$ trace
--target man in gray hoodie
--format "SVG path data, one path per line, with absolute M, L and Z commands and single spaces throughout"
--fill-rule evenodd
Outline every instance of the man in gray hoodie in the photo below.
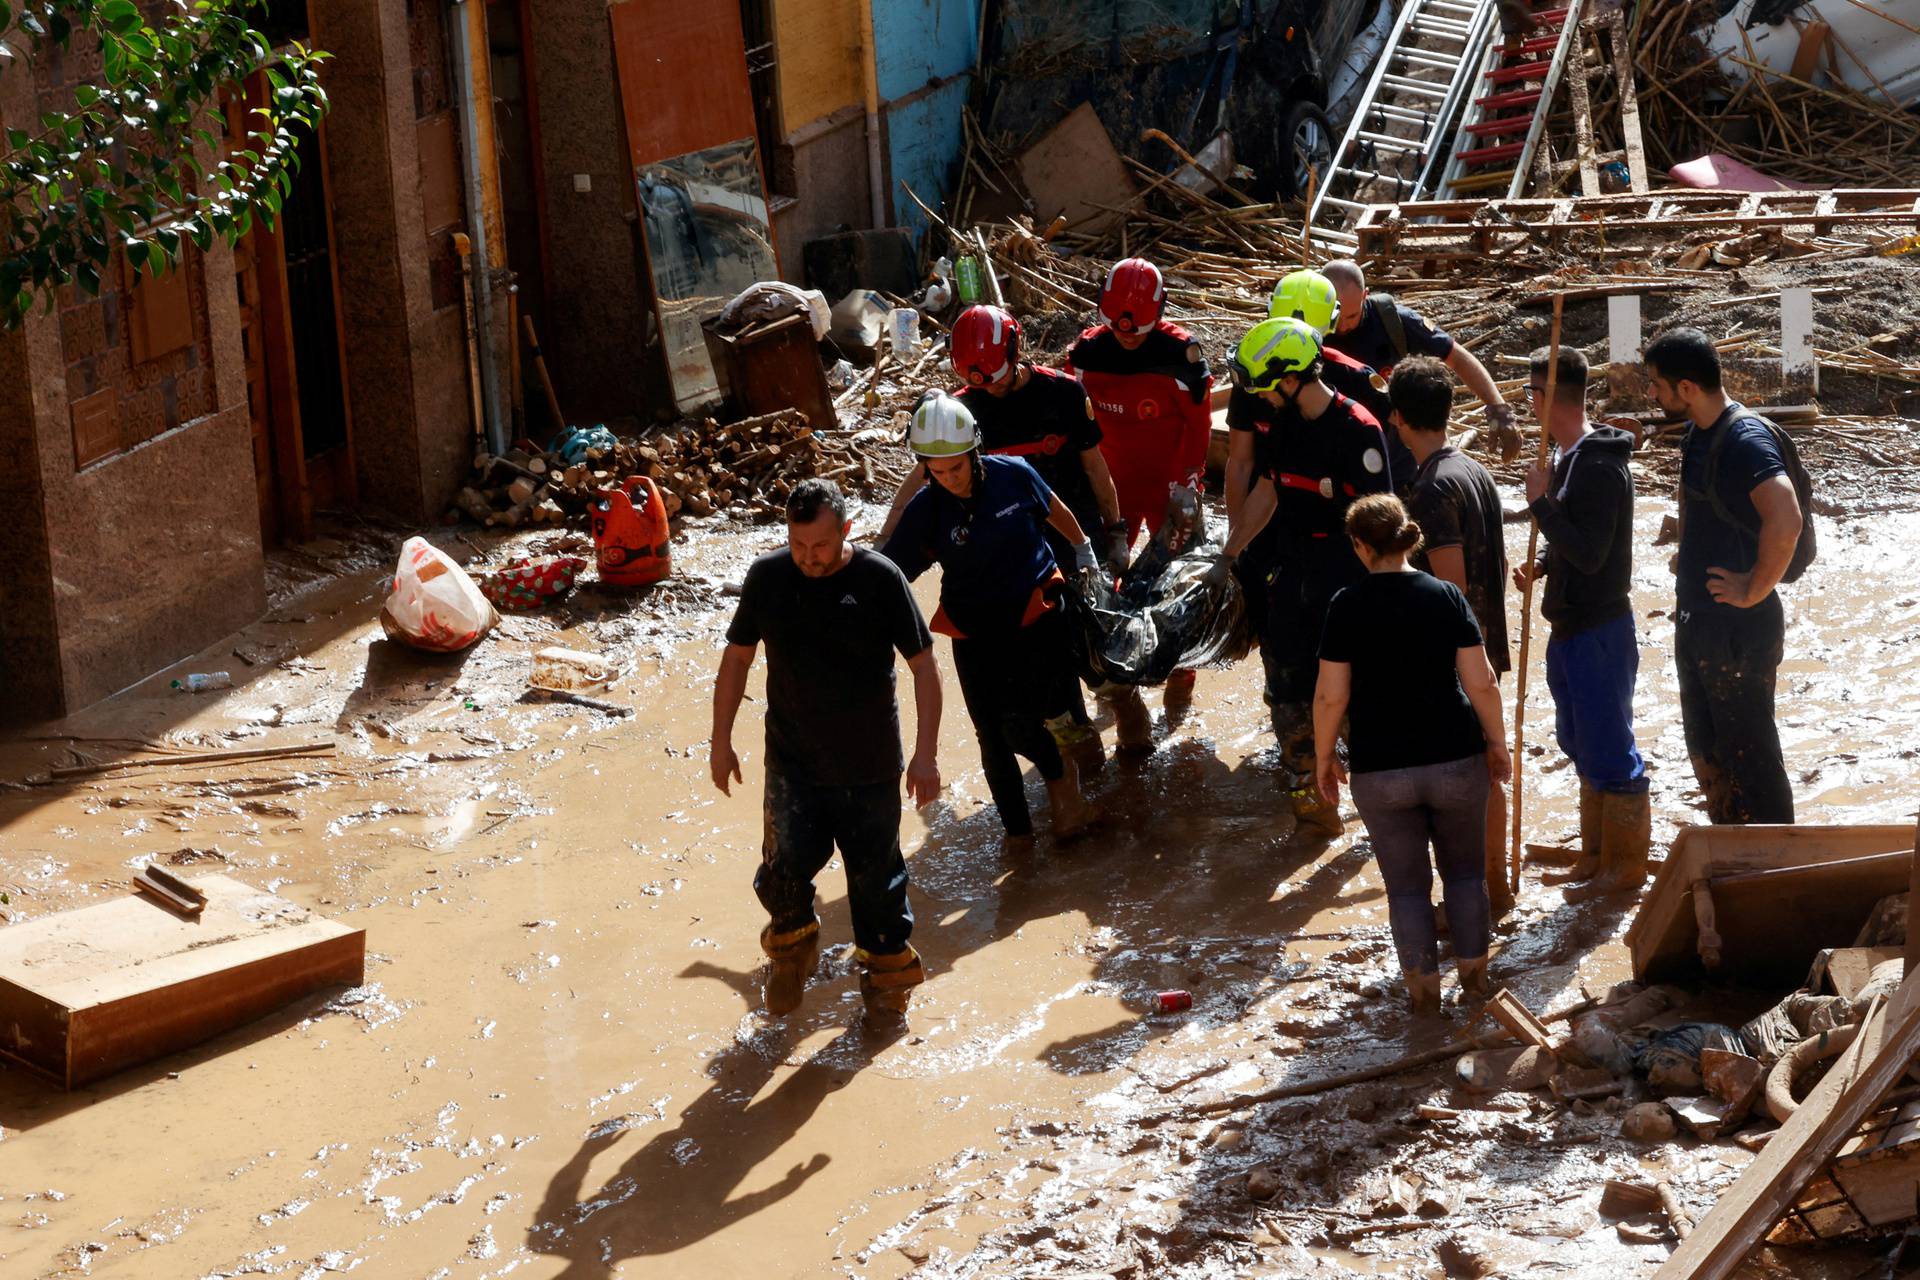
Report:
M 1645 879 L 1651 823 L 1647 772 L 1633 735 L 1632 707 L 1638 664 L 1637 639 L 1630 598 L 1634 493 L 1629 461 L 1636 439 L 1623 429 L 1591 425 L 1584 408 L 1589 365 L 1579 349 L 1561 347 L 1553 403 L 1546 403 L 1550 351 L 1538 348 L 1530 357 L 1530 391 L 1538 418 L 1545 422 L 1557 450 L 1552 467 L 1532 465 L 1525 480 L 1527 498 L 1546 544 L 1536 562 L 1515 569 L 1515 582 L 1523 587 L 1528 578 L 1546 578 L 1542 612 L 1550 627 L 1546 674 L 1556 709 L 1556 737 L 1579 775 L 1582 857 L 1567 878 L 1580 881 L 1599 875 L 1601 891 L 1637 891 Z

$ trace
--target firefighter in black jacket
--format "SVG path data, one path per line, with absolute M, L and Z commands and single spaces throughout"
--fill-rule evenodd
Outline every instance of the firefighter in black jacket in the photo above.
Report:
M 1338 811 L 1323 800 L 1316 789 L 1311 711 L 1325 611 L 1335 592 L 1366 575 L 1343 529 L 1347 508 L 1362 495 L 1388 491 L 1388 472 L 1382 428 L 1369 412 L 1321 382 L 1321 345 L 1315 330 L 1302 320 L 1282 317 L 1257 324 L 1242 341 L 1230 368 L 1237 387 L 1257 398 L 1252 490 L 1233 505 L 1226 553 L 1234 558 L 1271 525 L 1270 556 L 1248 587 L 1266 592 L 1266 623 L 1261 642 L 1266 684 L 1286 787 L 1299 831 L 1328 840 L 1343 833 Z

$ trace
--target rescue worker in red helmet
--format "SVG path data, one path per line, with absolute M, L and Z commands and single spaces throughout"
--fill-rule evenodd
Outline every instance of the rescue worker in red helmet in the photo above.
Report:
M 1164 319 L 1166 287 L 1160 270 L 1144 258 L 1128 258 L 1113 265 L 1100 292 L 1099 309 L 1102 322 L 1084 331 L 1068 352 L 1066 370 L 1077 375 L 1089 394 L 1102 432 L 1101 449 L 1113 478 L 1122 522 L 1108 531 L 1109 563 L 1123 569 L 1141 529 L 1157 533 L 1165 517 L 1170 486 L 1183 485 L 1200 490 L 1211 433 L 1211 374 L 1199 343 L 1184 329 Z M 1175 714 L 1191 702 L 1195 672 L 1180 668 L 1168 678 L 1164 697 Z M 1117 698 L 1114 706 L 1123 749 L 1139 734 L 1129 722 L 1136 710 Z
M 1224 552 L 1238 557 L 1265 533 L 1271 559 L 1237 567 L 1249 593 L 1266 592 L 1266 624 L 1260 639 L 1268 699 L 1281 758 L 1282 777 L 1300 835 L 1331 840 L 1345 830 L 1337 811 L 1317 790 L 1311 708 L 1319 669 L 1318 651 L 1328 605 L 1339 590 L 1367 574 L 1345 533 L 1345 512 L 1360 496 L 1388 491 L 1384 436 L 1380 425 L 1366 410 L 1321 381 L 1322 349 L 1317 332 L 1304 321 L 1288 317 L 1258 323 L 1243 339 L 1231 365 L 1235 385 L 1253 395 L 1258 413 L 1246 435 L 1261 437 L 1251 491 L 1237 497 L 1230 488 L 1230 528 Z
M 999 307 L 976 304 L 959 315 L 949 334 L 953 371 L 965 385 L 955 397 L 973 415 L 982 454 L 1021 457 L 1030 464 L 1091 537 L 1097 551 L 1105 548 L 1100 532 L 1118 522 L 1119 510 L 1111 476 L 1100 449 L 1101 433 L 1089 396 L 1073 376 L 1023 360 L 1021 326 L 1011 314 Z M 1069 679 L 1068 711 L 1049 724 L 1060 747 L 1091 767 L 1102 761 L 1100 738 L 1091 727 L 1077 679 Z M 927 483 L 927 468 L 921 464 L 904 476 L 880 534 L 882 542 L 892 533 L 910 499 Z M 1071 563 L 1072 550 L 1055 530 L 1046 531 L 1057 562 Z

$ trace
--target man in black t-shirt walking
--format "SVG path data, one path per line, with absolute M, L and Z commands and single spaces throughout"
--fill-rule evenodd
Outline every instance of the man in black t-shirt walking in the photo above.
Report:
M 902 758 L 894 679 L 894 653 L 905 657 L 914 680 L 917 748 L 905 769 L 907 792 L 917 806 L 932 801 L 941 787 L 935 758 L 942 693 L 928 627 L 901 572 L 885 556 L 849 546 L 845 496 L 828 481 L 808 480 L 796 487 L 787 503 L 789 549 L 759 557 L 748 570 L 715 686 L 711 760 L 713 783 L 726 795 L 742 775 L 731 734 L 759 644 L 766 643 L 768 658 L 763 856 L 753 887 L 771 917 L 760 938 L 772 964 L 763 991 L 767 1011 L 779 1017 L 797 1008 L 820 955 L 814 879 L 838 847 L 843 859 L 868 1025 L 877 1030 L 898 1029 L 914 987 L 925 979 L 920 957 L 908 941 L 914 924 L 907 896 L 908 876 L 899 841 Z
M 1775 588 L 1786 574 L 1800 540 L 1803 520 L 1809 520 L 1768 422 L 1724 394 L 1717 349 L 1699 329 L 1675 328 L 1658 335 L 1643 352 L 1651 393 L 1663 409 L 1691 420 L 1682 445 L 1680 541 L 1676 561 L 1675 656 L 1686 745 L 1713 823 L 1792 823 L 1793 801 L 1773 712 L 1777 677 L 1784 650 L 1784 609 Z
M 1507 566 L 1501 502 L 1493 478 L 1484 466 L 1448 445 L 1446 430 L 1454 387 L 1446 366 L 1431 357 L 1412 357 L 1397 366 L 1389 383 L 1390 423 L 1416 463 L 1406 494 L 1408 510 L 1423 532 L 1424 548 L 1410 561 L 1419 569 L 1456 586 L 1467 599 L 1479 625 L 1491 668 L 1497 677 L 1511 669 L 1505 603 Z M 1515 903 L 1506 871 L 1507 810 L 1504 786 L 1495 780 L 1488 793 L 1485 859 L 1489 900 L 1495 919 L 1503 917 Z

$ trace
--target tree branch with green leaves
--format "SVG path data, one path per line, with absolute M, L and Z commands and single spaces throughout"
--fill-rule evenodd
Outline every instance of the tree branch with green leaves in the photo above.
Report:
M 98 50 L 99 78 L 63 87 L 61 107 L 30 121 L 8 120 L 0 144 L 0 326 L 15 327 L 39 300 L 51 311 L 57 290 L 70 283 L 93 295 L 117 252 L 136 270 L 159 274 L 177 262 L 186 243 L 209 249 L 216 236 L 234 244 L 258 221 L 271 229 L 298 171 L 299 131 L 316 127 L 330 105 L 318 75 L 327 54 L 295 44 L 278 52 L 249 22 L 249 11 L 264 9 L 268 0 L 168 0 L 143 6 L 132 0 L 0 0 L 0 77 L 34 75 L 34 62 L 57 49 L 70 66 Z M 245 82 L 258 73 L 265 78 L 264 103 L 246 108 L 238 137 L 224 139 L 223 93 L 246 102 Z

